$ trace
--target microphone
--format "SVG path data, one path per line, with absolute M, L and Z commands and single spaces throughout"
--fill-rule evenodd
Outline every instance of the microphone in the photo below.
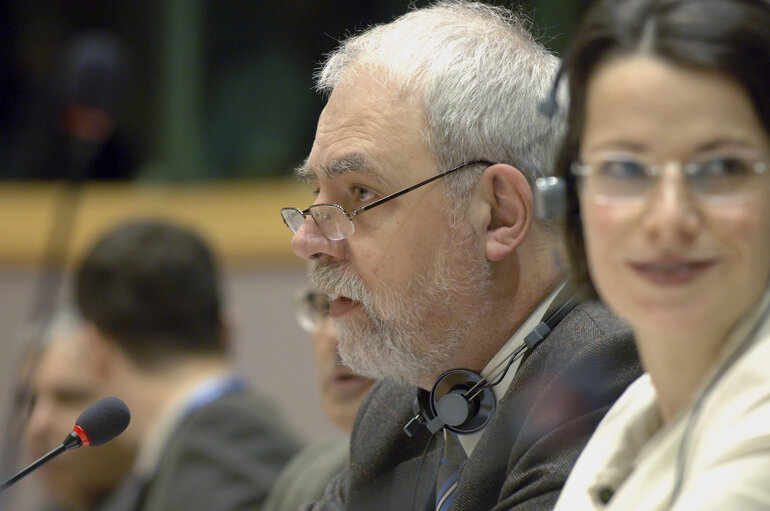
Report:
M 62 109 L 61 126 L 68 137 L 99 146 L 112 135 L 118 118 L 124 113 L 130 74 L 129 55 L 128 48 L 118 36 L 106 31 L 92 30 L 78 33 L 69 43 L 61 55 L 55 83 L 58 96 Z
M 124 431 L 130 422 L 130 413 L 128 408 L 122 400 L 114 397 L 109 397 L 96 402 L 83 412 L 78 418 L 72 432 L 68 435 L 60 445 L 19 472 L 0 485 L 0 491 L 5 490 L 19 480 L 65 451 L 77 448 L 83 445 L 90 446 L 99 446 L 116 437 Z

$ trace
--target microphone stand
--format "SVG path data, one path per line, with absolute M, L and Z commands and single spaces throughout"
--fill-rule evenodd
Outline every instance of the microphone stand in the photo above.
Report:
M 79 436 L 74 431 L 69 434 L 63 443 L 8 479 L 0 485 L 0 492 L 6 489 L 38 468 L 42 465 L 50 461 L 67 450 L 76 448 L 81 446 L 82 442 Z
M 64 277 L 64 263 L 69 251 L 76 217 L 82 197 L 90 159 L 82 156 L 74 157 L 75 150 L 70 147 L 68 157 L 63 163 L 67 179 L 58 184 L 60 188 L 54 204 L 50 228 L 42 256 L 42 266 L 35 290 L 32 307 L 28 322 L 35 328 L 29 345 L 24 348 L 32 354 L 29 371 L 25 374 L 17 373 L 14 377 L 15 388 L 23 393 L 25 400 L 12 402 L 6 425 L 11 432 L 3 443 L 0 452 L 0 470 L 12 466 L 18 455 L 18 445 L 28 417 L 26 389 L 35 370 L 41 353 L 39 348 L 43 341 L 42 336 L 50 323 L 52 314 L 58 300 Z M 99 147 L 85 153 L 92 156 Z M 71 141 L 69 146 L 74 146 L 79 141 Z M 78 156 L 85 151 L 79 150 Z M 4 503 L 0 502 L 0 510 Z M 6 487 L 2 486 L 0 491 Z

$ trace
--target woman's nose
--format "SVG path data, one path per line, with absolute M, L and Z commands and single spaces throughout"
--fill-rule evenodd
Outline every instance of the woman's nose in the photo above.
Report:
M 697 235 L 700 229 L 701 223 L 699 208 L 699 200 L 694 191 L 689 185 L 680 164 L 667 164 L 650 198 L 644 224 L 647 234 L 657 239 L 675 242 L 688 242 L 693 240 Z

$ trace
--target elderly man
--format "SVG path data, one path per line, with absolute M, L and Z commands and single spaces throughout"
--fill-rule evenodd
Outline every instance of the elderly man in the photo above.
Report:
M 640 372 L 628 329 L 597 302 L 574 306 L 560 258 L 560 231 L 535 219 L 531 182 L 550 171 L 562 120 L 540 116 L 536 105 L 546 96 L 559 64 L 525 29 L 526 23 L 502 8 L 461 2 L 440 2 L 348 39 L 330 56 L 318 76 L 318 89 L 329 95 L 309 158 L 297 173 L 313 187 L 318 199 L 307 209 L 285 208 L 281 215 L 294 233 L 293 251 L 313 263 L 313 283 L 332 298 L 329 311 L 338 331 L 342 361 L 358 373 L 379 379 L 360 411 L 351 437 L 351 461 L 311 509 L 389 510 L 428 509 L 454 510 L 551 509 L 580 450 L 608 407 Z

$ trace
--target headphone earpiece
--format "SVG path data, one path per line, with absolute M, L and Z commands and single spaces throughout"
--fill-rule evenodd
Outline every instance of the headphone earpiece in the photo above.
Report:
M 485 426 L 493 414 L 496 406 L 495 396 L 491 388 L 483 385 L 475 386 L 483 380 L 480 375 L 472 371 L 464 369 L 455 369 L 446 372 L 439 377 L 430 392 L 420 389 L 413 405 L 416 416 L 403 428 L 407 435 L 412 436 L 420 426 L 426 426 L 432 435 L 444 428 L 456 433 L 465 434 L 472 433 L 481 429 Z
M 561 178 L 550 176 L 536 179 L 534 189 L 536 217 L 543 221 L 562 221 L 566 216 L 566 200 L 567 194 L 565 181 Z
M 577 303 L 574 295 L 562 303 L 532 330 L 524 338 L 524 342 L 500 362 L 492 371 L 502 368 L 501 372 L 487 378 L 467 369 L 455 369 L 445 372 L 438 378 L 430 392 L 420 388 L 413 403 L 413 416 L 402 429 L 407 436 L 412 437 L 425 426 L 433 435 L 444 428 L 459 434 L 467 434 L 475 432 L 483 428 L 494 414 L 496 403 L 493 387 L 501 382 L 515 360 L 527 352 L 535 349 L 542 341 L 546 339 L 553 329 Z

